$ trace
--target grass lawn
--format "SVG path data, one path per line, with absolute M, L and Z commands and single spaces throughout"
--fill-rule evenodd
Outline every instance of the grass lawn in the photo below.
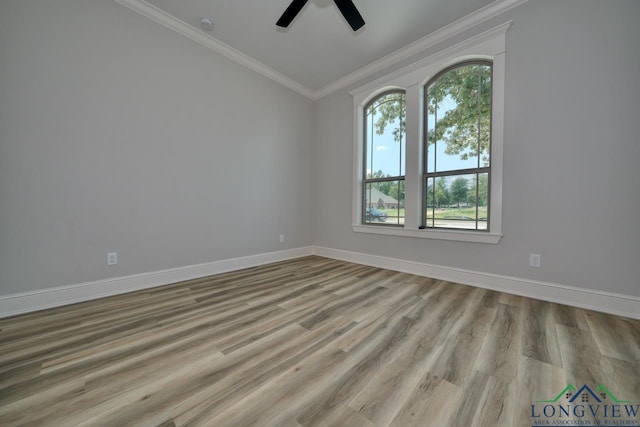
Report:
M 460 218 L 466 218 L 475 219 L 476 215 L 476 207 L 463 207 L 459 208 L 435 208 L 435 219 Z M 487 207 L 482 207 L 482 206 L 478 208 L 478 218 L 487 218 Z M 427 215 L 430 217 L 432 212 L 429 208 Z
M 451 207 L 453 208 L 435 208 L 435 219 L 458 218 L 466 217 L 471 219 L 475 219 L 476 211 L 476 207 L 465 207 L 457 208 Z M 390 217 L 405 217 L 405 209 L 403 208 L 398 209 L 377 209 L 386 213 Z M 478 208 L 478 218 L 487 218 L 487 207 L 481 207 Z M 428 217 L 431 218 L 432 211 L 430 207 L 427 212 Z
M 405 210 L 404 208 L 400 208 L 398 209 L 377 209 L 380 211 L 385 213 L 390 217 L 404 217 L 405 215 Z

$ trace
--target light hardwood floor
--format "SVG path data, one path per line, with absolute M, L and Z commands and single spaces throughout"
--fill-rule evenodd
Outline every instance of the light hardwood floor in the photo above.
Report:
M 553 398 L 569 384 L 597 386 L 603 384 L 618 397 L 640 401 L 640 321 L 633 320 L 416 276 L 317 257 L 308 257 L 0 320 L 0 425 L 192 426 L 454 426 L 532 426 L 531 405 L 538 400 Z

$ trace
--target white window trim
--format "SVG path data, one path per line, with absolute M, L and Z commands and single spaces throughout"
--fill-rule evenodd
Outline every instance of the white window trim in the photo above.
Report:
M 505 59 L 506 51 L 506 32 L 511 25 L 510 21 L 427 57 L 415 63 L 349 92 L 354 98 L 354 137 L 352 219 L 353 231 L 358 232 L 409 237 L 497 244 L 502 236 L 502 192 L 503 170 Z M 493 64 L 491 166 L 490 232 L 456 230 L 420 229 L 422 212 L 423 143 L 422 104 L 424 85 L 440 71 L 456 63 L 474 59 L 492 60 Z M 363 169 L 362 155 L 364 147 L 363 134 L 364 106 L 381 93 L 390 89 L 402 89 L 406 91 L 407 124 L 406 128 L 405 221 L 404 227 L 382 227 L 374 225 L 363 225 L 362 220 L 362 175 Z

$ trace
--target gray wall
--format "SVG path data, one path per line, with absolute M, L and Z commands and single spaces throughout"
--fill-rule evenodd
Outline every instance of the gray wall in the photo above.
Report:
M 506 111 L 503 210 L 503 238 L 498 245 L 493 245 L 356 234 L 351 229 L 352 169 L 352 99 L 345 90 L 320 100 L 315 107 L 317 142 L 314 146 L 316 192 L 314 243 L 320 246 L 579 287 L 640 296 L 640 166 L 640 134 L 637 129 L 640 118 L 640 25 L 640 1 L 532 0 L 483 25 L 482 30 L 513 18 L 513 24 L 507 35 Z M 542 254 L 542 268 L 535 269 L 528 266 L 530 252 Z
M 345 89 L 314 103 L 110 1 L 102 0 L 0 1 L 0 295 L 159 270 L 313 244 L 326 247 L 640 296 L 640 227 L 636 224 L 640 209 L 640 138 L 636 128 L 640 113 L 639 1 L 532 0 L 481 26 L 480 30 L 514 19 L 508 38 L 503 240 L 497 245 L 490 245 L 358 234 L 351 230 L 352 166 L 352 99 Z M 542 269 L 528 268 L 528 253 L 542 253 Z M 119 251 L 119 265 L 107 268 L 105 256 L 107 251 Z M 277 243 L 280 233 L 288 236 L 285 244 Z
M 310 211 L 312 102 L 295 93 L 111 1 L 102 0 L 0 1 L 0 295 L 29 291 L 310 245 L 308 218 Z M 119 252 L 118 266 L 106 267 L 106 252 Z M 279 243 L 279 234 L 286 234 L 286 243 Z

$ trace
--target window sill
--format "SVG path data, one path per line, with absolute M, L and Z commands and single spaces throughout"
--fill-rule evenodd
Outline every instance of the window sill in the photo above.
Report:
M 449 230 L 425 230 L 378 226 L 358 225 L 353 225 L 354 232 L 407 237 L 456 241 L 491 244 L 497 244 L 501 238 L 502 234 L 478 232 L 457 231 Z

